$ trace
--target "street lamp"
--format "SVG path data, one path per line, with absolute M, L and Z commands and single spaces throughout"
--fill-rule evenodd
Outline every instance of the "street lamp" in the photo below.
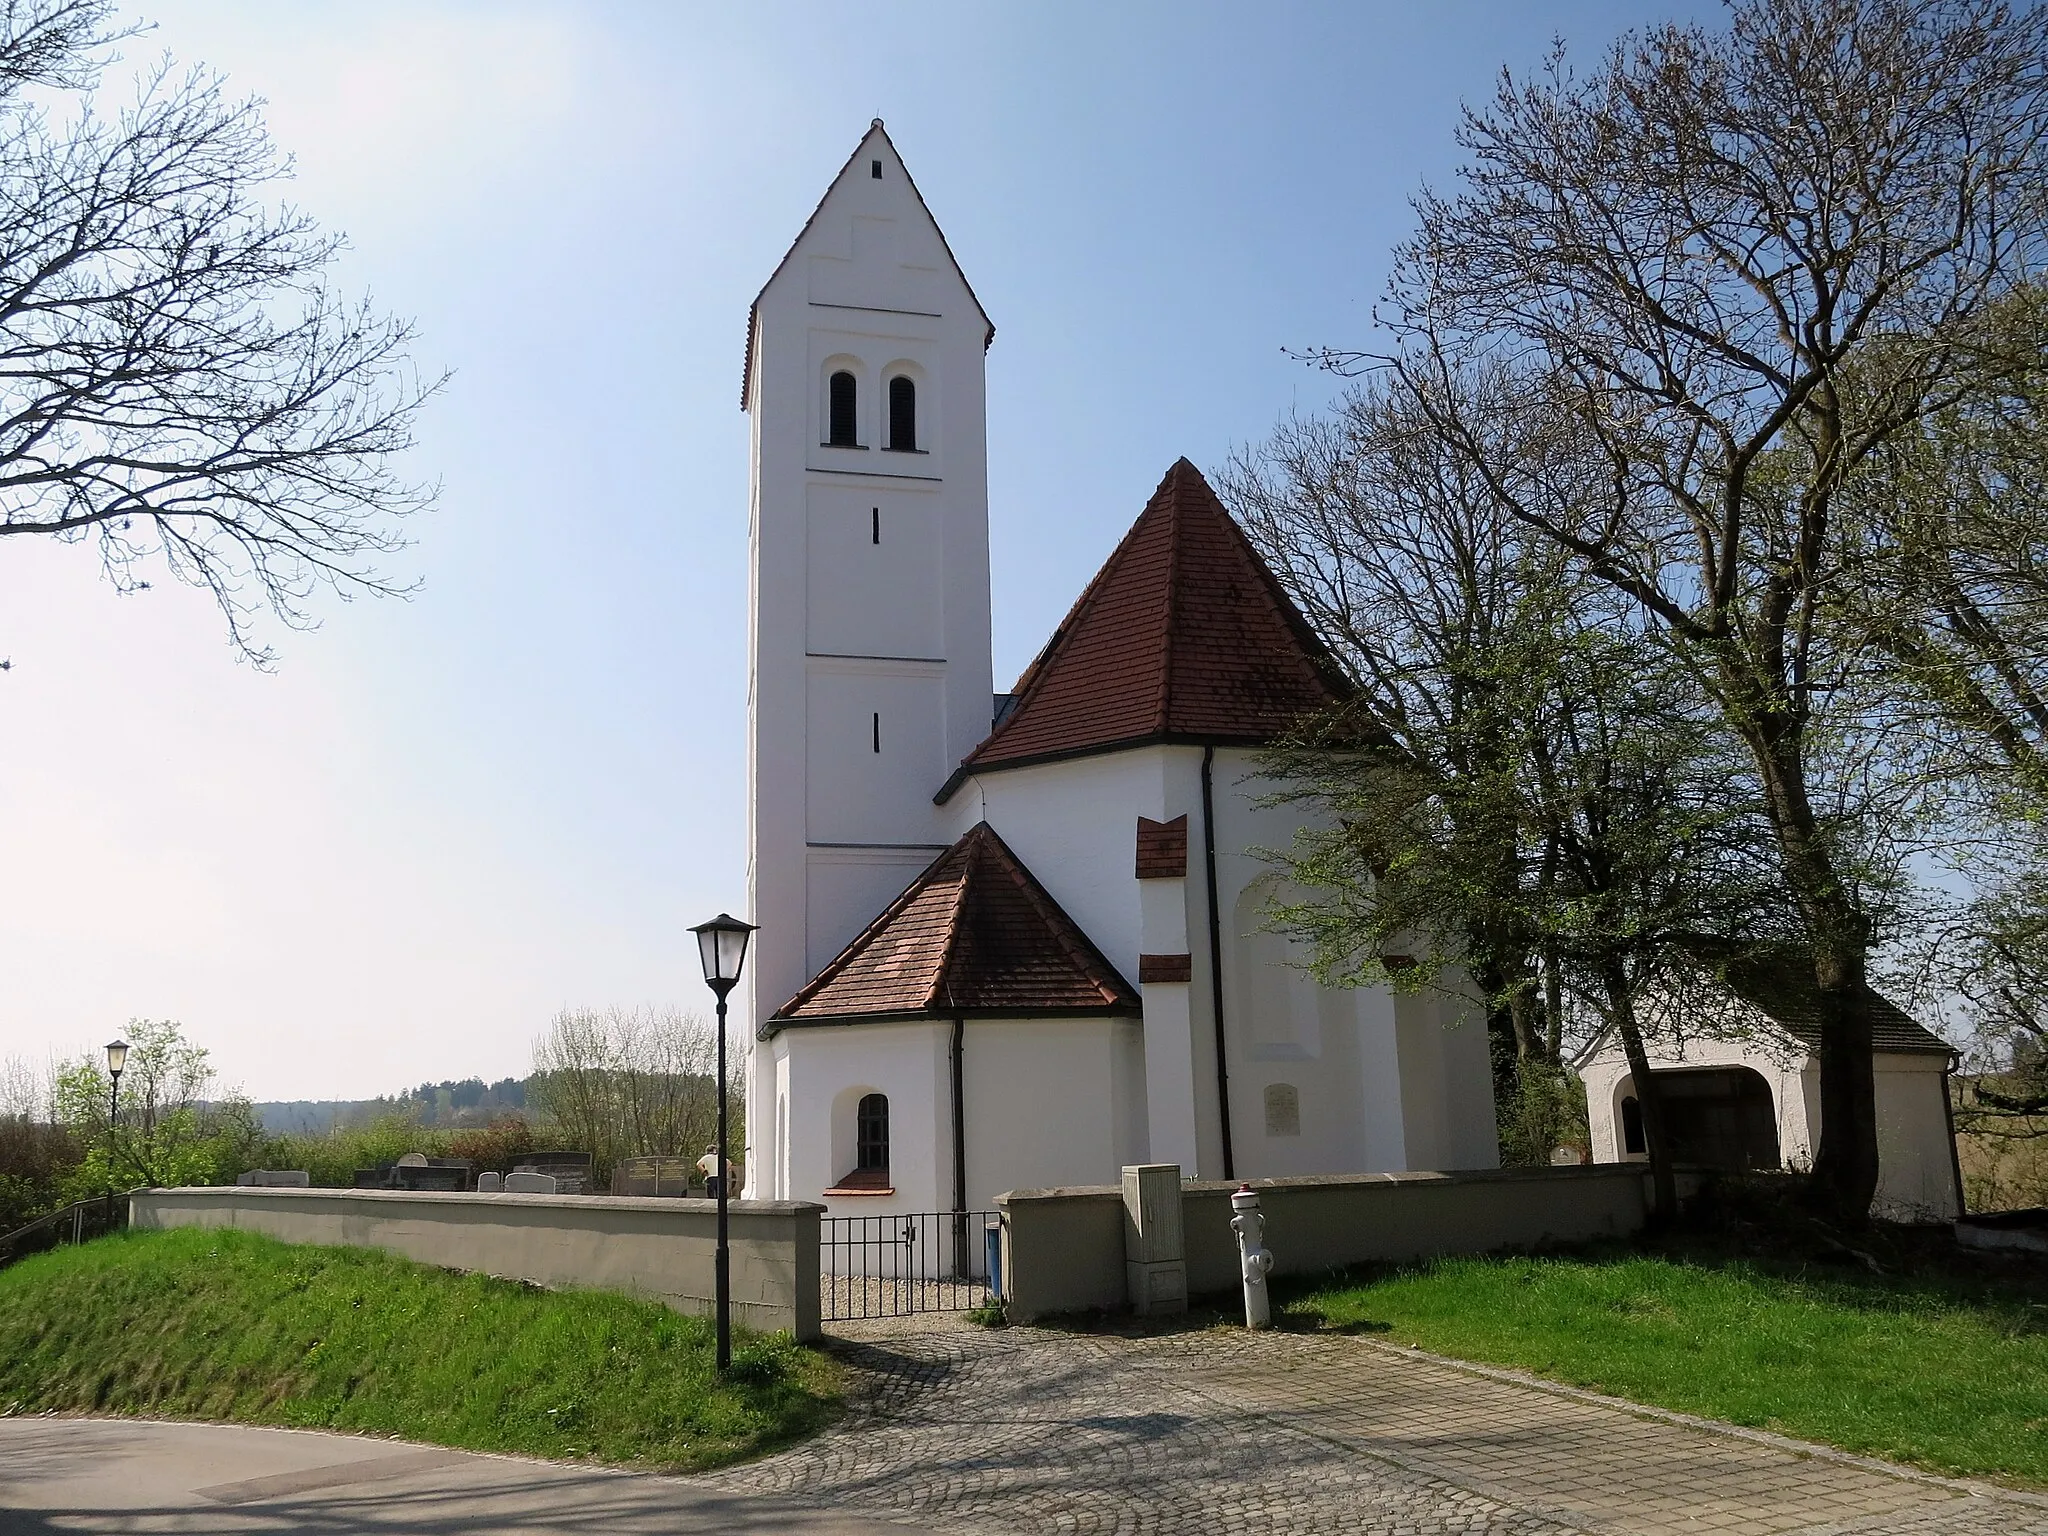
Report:
M 722 1375 L 730 1365 L 730 1276 L 728 1234 L 729 1165 L 728 1152 L 726 1022 L 728 994 L 739 980 L 754 926 L 722 913 L 716 918 L 691 929 L 698 941 L 704 979 L 716 996 L 717 1032 L 717 1162 L 718 1184 L 715 1262 L 716 1368 Z
M 107 1182 L 104 1212 L 104 1224 L 111 1232 L 113 1212 L 112 1198 L 113 1168 L 115 1153 L 115 1135 L 118 1113 L 118 1087 L 129 1049 L 125 1041 L 118 1038 L 104 1047 L 111 1081 Z

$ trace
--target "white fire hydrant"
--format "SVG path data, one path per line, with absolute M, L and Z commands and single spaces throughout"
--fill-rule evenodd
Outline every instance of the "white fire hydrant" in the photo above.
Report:
M 1257 1195 L 1247 1182 L 1230 1197 L 1234 1214 L 1230 1224 L 1239 1246 L 1247 1328 L 1257 1330 L 1271 1327 L 1271 1310 L 1266 1277 L 1274 1262 L 1273 1257 L 1262 1245 L 1264 1220 Z

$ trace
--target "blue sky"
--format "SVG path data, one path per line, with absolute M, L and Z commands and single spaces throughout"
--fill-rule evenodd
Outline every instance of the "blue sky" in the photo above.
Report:
M 427 3 L 302 6 L 194 0 L 142 10 L 158 27 L 124 52 L 208 62 L 267 103 L 273 133 L 299 161 L 291 198 L 352 238 L 342 278 L 420 324 L 419 358 L 456 374 L 425 417 L 413 472 L 445 487 L 400 566 L 422 584 L 410 602 L 326 603 L 317 633 L 275 635 L 281 666 L 267 675 L 236 663 L 204 598 L 170 586 L 116 599 L 83 549 L 0 550 L 0 869 L 0 1054 L 40 1060 L 107 1040 L 132 1016 L 175 1017 L 256 1097 L 354 1097 L 448 1076 L 523 1074 L 532 1039 L 561 1005 L 703 1001 L 683 927 L 743 901 L 746 420 L 736 407 L 746 306 L 871 118 L 881 115 L 998 329 L 988 374 L 997 683 L 1025 663 L 1178 455 L 1210 468 L 1289 409 L 1315 409 L 1333 387 L 1283 349 L 1362 343 L 1414 190 L 1451 175 L 1457 112 L 1561 36 L 1582 59 L 1626 26 L 1711 5 L 1525 4 L 536 5 Z

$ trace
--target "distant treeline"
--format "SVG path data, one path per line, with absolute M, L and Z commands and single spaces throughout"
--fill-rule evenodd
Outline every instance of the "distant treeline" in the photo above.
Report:
M 505 1115 L 526 1110 L 528 1079 L 510 1077 L 488 1083 L 477 1076 L 464 1079 L 422 1084 L 408 1091 L 367 1100 L 312 1100 L 260 1102 L 253 1105 L 265 1131 L 275 1134 L 316 1134 L 395 1116 L 411 1119 L 428 1128 L 460 1128 L 487 1125 Z

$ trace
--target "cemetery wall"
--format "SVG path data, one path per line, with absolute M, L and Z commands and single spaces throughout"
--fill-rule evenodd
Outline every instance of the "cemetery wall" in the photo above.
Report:
M 1416 1172 L 1251 1179 L 1266 1220 L 1264 1244 L 1273 1254 L 1277 1276 L 1318 1273 L 1350 1264 L 1521 1249 L 1625 1235 L 1641 1230 L 1649 1208 L 1647 1173 L 1635 1164 L 1441 1173 Z M 997 1198 L 1004 1229 L 1003 1291 L 1009 1315 L 1018 1322 L 1062 1312 L 1121 1308 L 1128 1302 L 1123 1191 L 1115 1186 L 1009 1192 Z M 1230 1201 L 1236 1182 L 1184 1182 L 1182 1208 L 1187 1292 L 1197 1296 L 1235 1290 L 1240 1283 Z
M 295 1243 L 372 1247 L 438 1266 L 521 1280 L 552 1288 L 618 1291 L 658 1300 L 684 1313 L 707 1314 L 713 1310 L 716 1203 L 708 1200 L 357 1190 L 223 1187 L 143 1191 L 131 1197 L 131 1224 L 143 1229 L 191 1226 L 239 1228 Z M 803 1202 L 737 1201 L 729 1206 L 732 1291 L 735 1321 L 759 1331 L 790 1330 L 801 1341 L 820 1335 L 819 1242 L 821 1205 Z

